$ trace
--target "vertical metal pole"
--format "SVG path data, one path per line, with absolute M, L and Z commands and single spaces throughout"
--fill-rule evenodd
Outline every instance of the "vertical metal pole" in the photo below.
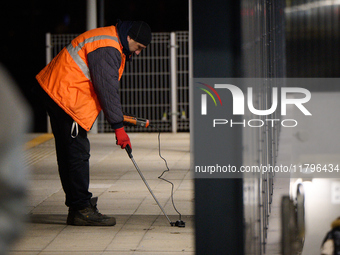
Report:
M 173 133 L 177 133 L 177 82 L 177 52 L 176 37 L 176 33 L 172 32 L 170 35 L 171 59 L 170 57 L 171 65 L 171 107 L 172 127 L 172 131 Z
M 51 47 L 51 33 L 46 33 L 46 64 L 47 64 L 52 60 Z
M 193 28 L 192 7 L 192 1 L 194 0 L 189 0 L 189 23 L 188 44 L 188 59 L 189 85 L 188 83 L 189 91 L 189 102 L 188 106 L 189 110 L 189 119 L 190 141 L 190 169 L 194 169 L 194 124 L 193 126 L 194 120 L 194 105 L 193 103 L 194 99 L 193 92 L 194 94 L 192 83 L 193 85 L 193 36 L 192 32 Z
M 104 0 L 98 0 L 98 27 L 104 27 L 105 25 L 104 16 L 105 18 L 104 5 Z M 99 114 L 99 115 L 94 126 L 98 127 L 97 128 L 97 132 L 95 133 L 104 133 L 105 131 L 105 126 L 104 124 L 105 120 L 104 115 L 102 110 Z M 99 125 L 100 124 L 102 125 Z
M 51 43 L 51 33 L 46 33 L 46 66 L 52 59 L 52 54 L 51 50 L 52 46 Z M 50 118 L 48 114 L 47 115 L 47 131 L 48 133 L 52 133 L 52 130 L 50 122 Z
M 105 18 L 104 5 L 104 0 L 98 0 L 98 27 L 104 27 L 105 25 L 105 21 L 104 16 Z M 105 128 L 104 124 L 105 120 L 103 112 L 101 111 L 99 114 L 98 118 L 94 126 L 97 128 L 97 132 L 95 133 L 103 133 L 105 132 Z M 98 124 L 100 123 L 101 125 Z
M 95 0 L 87 0 L 87 30 L 91 30 L 92 29 L 97 28 L 97 1 Z M 91 128 L 90 133 L 98 133 L 98 118 L 93 125 L 92 130 Z
M 97 27 L 97 1 L 95 0 L 87 0 L 87 30 L 93 29 Z

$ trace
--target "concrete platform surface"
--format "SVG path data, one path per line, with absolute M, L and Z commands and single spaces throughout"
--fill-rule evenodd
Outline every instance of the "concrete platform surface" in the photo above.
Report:
M 194 254 L 193 203 L 193 182 L 189 169 L 190 162 L 189 147 L 189 133 L 161 133 L 161 154 L 167 161 L 170 171 L 164 174 L 165 178 L 174 183 L 174 200 L 177 208 L 186 224 L 186 228 L 171 227 L 147 189 L 126 152 L 115 145 L 115 134 L 88 134 L 91 145 L 90 171 L 91 177 L 90 190 L 94 196 L 99 196 L 98 207 L 101 213 L 116 217 L 117 223 L 115 227 L 79 227 L 66 225 L 66 220 L 68 209 L 64 204 L 64 195 L 59 178 L 56 160 L 53 137 L 44 136 L 39 143 L 39 137 L 30 135 L 27 140 L 36 139 L 25 149 L 25 161 L 29 168 L 31 173 L 27 176 L 29 196 L 27 207 L 28 220 L 25 233 L 22 239 L 11 249 L 9 254 L 28 255 L 84 254 L 99 255 L 119 254 L 124 255 L 162 255 L 179 254 L 190 255 Z M 173 208 L 170 197 L 172 185 L 157 178 L 166 168 L 163 160 L 158 155 L 158 133 L 129 133 L 133 149 L 133 156 L 159 201 L 162 205 L 172 221 L 178 220 L 179 216 Z

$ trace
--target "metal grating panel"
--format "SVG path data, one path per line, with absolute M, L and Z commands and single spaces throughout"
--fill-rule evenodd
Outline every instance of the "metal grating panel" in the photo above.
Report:
M 171 85 L 170 74 L 170 49 L 169 45 L 170 35 L 169 33 L 154 33 L 152 41 L 148 47 L 138 56 L 134 56 L 132 62 L 127 62 L 123 76 L 120 83 L 121 91 L 122 106 L 124 111 L 139 117 L 146 118 L 148 119 L 162 131 L 170 131 L 171 125 L 171 120 L 168 116 L 170 111 L 170 89 Z M 135 128 L 130 128 L 129 132 L 135 130 Z

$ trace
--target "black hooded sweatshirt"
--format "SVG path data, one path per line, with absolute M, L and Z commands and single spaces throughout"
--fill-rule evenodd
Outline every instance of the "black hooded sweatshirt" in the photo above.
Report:
M 111 125 L 113 129 L 115 129 L 123 127 L 123 115 L 119 91 L 119 69 L 122 61 L 120 52 L 115 47 L 103 47 L 95 50 L 87 55 L 89 68 L 92 82 L 94 89 L 104 113 L 106 119 Z M 127 36 L 132 24 L 132 21 L 121 21 L 119 19 L 116 26 L 120 41 L 123 47 L 123 52 L 126 56 L 127 61 L 129 61 L 131 57 L 131 53 L 128 47 Z

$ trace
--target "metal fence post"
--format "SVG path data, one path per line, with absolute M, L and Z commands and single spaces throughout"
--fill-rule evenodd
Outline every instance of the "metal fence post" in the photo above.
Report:
M 52 59 L 52 54 L 51 50 L 52 46 L 51 41 L 51 33 L 46 33 L 46 66 Z M 48 133 L 52 133 L 52 130 L 49 118 L 49 116 L 47 113 L 47 131 Z
M 97 1 L 95 0 L 87 0 L 87 30 L 91 30 L 92 29 L 97 28 Z M 97 134 L 98 132 L 98 118 L 97 118 L 94 123 L 89 133 L 92 133 Z
M 178 114 L 177 105 L 178 104 L 177 99 L 177 51 L 176 38 L 176 34 L 175 32 L 171 32 L 170 37 L 170 42 L 171 52 L 170 50 L 171 55 L 170 59 L 171 65 L 171 106 L 172 128 L 172 132 L 175 133 L 177 132 L 177 118 Z

